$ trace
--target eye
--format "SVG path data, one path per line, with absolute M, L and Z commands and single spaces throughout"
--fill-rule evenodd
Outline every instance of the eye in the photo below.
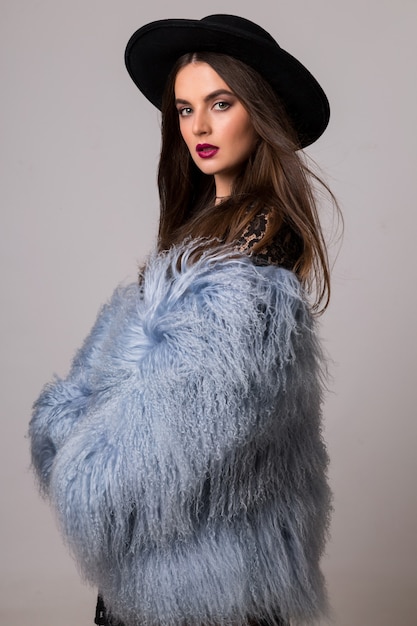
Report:
M 183 107 L 178 109 L 177 109 L 180 117 L 185 117 L 191 115 L 192 111 L 191 107 Z
M 220 101 L 220 102 L 215 103 L 213 108 L 221 111 L 226 110 L 231 106 L 230 103 L 224 101 Z

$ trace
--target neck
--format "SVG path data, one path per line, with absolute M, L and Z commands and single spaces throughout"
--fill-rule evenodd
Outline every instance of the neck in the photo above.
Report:
M 214 185 L 215 195 L 216 199 L 224 199 L 230 197 L 233 186 L 234 176 L 227 174 L 214 174 Z

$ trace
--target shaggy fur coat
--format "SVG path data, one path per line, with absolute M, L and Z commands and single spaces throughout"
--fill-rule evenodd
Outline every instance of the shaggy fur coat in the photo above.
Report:
M 62 532 L 85 578 L 100 589 L 108 608 L 127 625 L 163 626 L 243 624 L 248 618 L 274 620 L 277 615 L 296 624 L 312 624 L 320 617 L 326 606 L 323 578 L 319 566 L 329 520 L 330 496 L 326 479 L 327 457 L 320 426 L 321 382 L 321 356 L 311 315 L 296 276 L 275 266 L 258 267 L 248 258 L 229 258 L 217 252 L 190 263 L 187 251 L 175 249 L 169 253 L 156 255 L 149 260 L 142 283 L 117 288 L 109 303 L 102 308 L 91 333 L 74 359 L 68 378 L 47 384 L 36 403 L 30 426 L 33 464 L 42 488 L 56 512 Z

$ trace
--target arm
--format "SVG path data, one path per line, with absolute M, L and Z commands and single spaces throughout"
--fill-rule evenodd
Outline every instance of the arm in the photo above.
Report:
M 100 375 L 100 364 L 103 352 L 110 337 L 112 325 L 115 321 L 116 313 L 121 310 L 121 303 L 130 297 L 137 287 L 133 285 L 128 288 L 116 290 L 110 302 L 103 306 L 89 335 L 75 357 L 69 375 L 64 379 L 57 378 L 47 384 L 34 404 L 32 418 L 29 425 L 32 463 L 41 488 L 45 494 L 48 490 L 51 468 L 57 452 L 68 439 L 75 425 L 83 419 L 89 405 L 106 385 L 104 377 Z
M 95 397 L 84 420 L 72 433 L 55 461 L 51 492 L 65 532 L 82 559 L 91 559 L 90 568 L 99 572 L 108 556 L 108 540 L 120 560 L 129 544 L 135 551 L 178 535 L 188 536 L 194 532 L 196 521 L 192 506 L 201 501 L 209 473 L 211 492 L 221 494 L 225 466 L 230 473 L 229 490 L 235 494 L 235 503 L 230 505 L 226 490 L 219 499 L 213 498 L 205 515 L 232 514 L 262 495 L 262 478 L 248 490 L 250 479 L 244 472 L 245 460 L 253 464 L 259 446 L 274 432 L 277 439 L 285 432 L 297 388 L 306 381 L 300 379 L 296 361 L 300 352 L 299 342 L 314 341 L 298 282 L 292 274 L 278 268 L 257 268 L 247 259 L 205 259 L 177 271 L 177 257 L 158 257 L 148 265 L 142 300 L 132 299 L 119 315 L 104 357 L 107 385 L 106 391 Z
M 122 293 L 97 354 L 88 349 L 76 362 L 74 371 L 84 371 L 84 362 L 88 364 L 89 399 L 65 436 L 50 467 L 50 494 L 63 534 L 87 580 L 98 586 L 115 614 L 153 623 L 181 624 L 192 614 L 199 623 L 213 623 L 219 615 L 230 616 L 264 615 L 264 606 L 281 609 L 285 615 L 315 614 L 322 602 L 321 579 L 316 560 L 322 549 L 329 499 L 325 478 L 327 458 L 320 436 L 320 408 L 319 353 L 308 310 L 295 275 L 277 267 L 257 267 L 247 258 L 205 257 L 189 265 L 185 249 L 152 258 L 147 265 L 143 293 Z M 54 421 L 51 412 L 43 421 Z

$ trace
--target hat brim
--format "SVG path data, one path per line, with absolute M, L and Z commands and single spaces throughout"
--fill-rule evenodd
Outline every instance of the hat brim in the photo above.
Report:
M 322 88 L 305 66 L 278 45 L 269 34 L 259 28 L 260 33 L 241 28 L 238 23 L 216 19 L 228 16 L 211 16 L 202 20 L 171 19 L 161 20 L 145 25 L 134 33 L 127 44 L 125 55 L 125 63 L 132 80 L 149 101 L 160 109 L 162 104 L 162 98 L 167 79 L 178 58 L 186 53 L 203 51 L 222 52 L 240 60 L 256 70 L 270 84 L 281 100 L 297 133 L 301 147 L 306 147 L 318 139 L 328 125 L 330 113 L 328 100 Z

